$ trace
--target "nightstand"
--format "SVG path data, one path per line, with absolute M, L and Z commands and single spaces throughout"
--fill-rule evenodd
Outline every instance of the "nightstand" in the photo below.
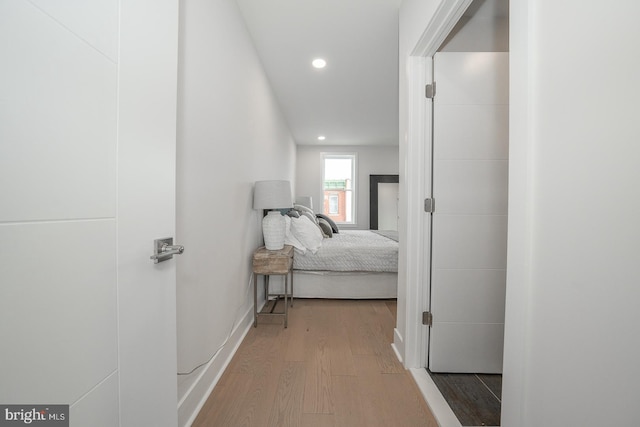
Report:
M 254 252 L 252 264 L 254 291 L 254 327 L 257 327 L 258 315 L 284 315 L 284 327 L 287 328 L 288 324 L 288 306 L 293 304 L 293 257 L 294 251 L 293 246 L 285 245 L 283 249 L 277 250 L 267 250 L 264 246 L 259 248 Z M 257 275 L 264 275 L 265 291 L 265 298 L 268 304 L 270 295 L 276 297 L 274 304 L 270 311 L 266 313 L 258 313 L 257 288 Z M 269 277 L 272 275 L 280 275 L 284 276 L 284 294 L 271 294 L 269 291 Z M 284 297 L 284 312 L 274 312 L 275 308 L 280 297 Z M 289 274 L 291 274 L 291 289 L 289 292 Z

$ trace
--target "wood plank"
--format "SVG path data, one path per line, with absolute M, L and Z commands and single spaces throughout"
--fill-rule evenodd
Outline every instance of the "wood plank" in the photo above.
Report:
M 300 299 L 295 300 L 294 307 L 289 309 L 289 325 L 285 332 L 286 344 L 285 361 L 305 361 L 305 347 L 308 340 L 306 337 L 309 331 L 310 323 L 309 317 L 310 315 L 306 300 Z
M 348 334 L 348 325 L 343 324 L 341 321 L 340 310 L 338 310 L 335 317 L 332 319 L 335 325 L 334 332 L 328 339 L 329 351 L 329 357 L 331 369 L 331 375 L 355 375 L 355 367 Z
M 335 418 L 333 414 L 303 414 L 302 418 L 302 422 L 301 426 L 308 427 L 334 427 L 338 426 L 335 422 Z
M 229 374 L 230 379 L 224 387 L 216 387 L 200 412 L 192 425 L 196 427 L 200 426 L 227 425 L 235 425 L 230 424 L 231 420 L 237 419 L 239 414 L 243 409 L 244 397 L 249 393 L 251 384 L 252 376 L 248 374 L 236 373 Z
M 374 414 L 370 412 L 368 402 L 360 393 L 357 376 L 335 376 L 332 382 L 332 393 L 335 399 L 335 409 L 334 414 L 336 425 L 353 427 L 364 426 L 369 426 L 376 422 Z
M 430 373 L 436 385 L 460 422 L 464 426 L 500 426 L 500 413 L 501 407 L 500 403 L 495 397 L 474 374 L 438 374 Z
M 240 404 L 243 409 L 238 415 L 237 419 L 229 419 L 225 425 L 243 427 L 251 427 L 261 425 L 266 425 L 276 396 L 279 377 L 282 369 L 268 371 L 263 375 L 254 375 L 250 385 L 250 389 Z
M 361 310 L 362 303 L 359 302 L 352 307 L 344 309 L 341 313 L 341 317 L 344 323 L 349 325 L 348 332 L 348 336 L 351 352 L 355 356 L 362 355 L 373 354 L 373 346 L 372 335 L 370 329 L 366 323 L 366 318 L 363 318 Z
M 388 316 L 388 311 L 384 302 L 373 301 L 370 305 L 360 307 L 360 312 L 367 326 L 367 333 L 371 354 L 375 355 L 382 373 L 402 373 L 405 369 L 399 362 L 391 347 L 391 343 L 393 339 L 393 328 L 390 328 L 391 320 Z
M 305 374 L 304 362 L 285 362 L 282 370 L 280 374 L 273 404 L 267 425 L 273 427 L 301 426 L 302 412 L 302 402 L 304 390 Z
M 318 310 L 315 314 L 314 325 L 306 336 L 306 341 L 305 366 L 306 372 L 304 394 L 304 413 L 333 413 L 333 404 L 330 389 L 331 380 L 330 363 L 328 344 L 328 337 L 329 333 L 325 330 L 324 326 L 328 323 L 327 312 Z M 323 322 L 318 324 L 315 322 Z
M 410 376 L 401 374 L 381 374 L 380 378 L 385 397 L 382 403 L 382 416 L 388 425 L 393 425 L 411 427 L 437 427 L 438 423 L 433 416 L 423 398 L 417 393 L 406 393 L 406 391 L 417 387 Z
M 502 390 L 502 375 L 498 374 L 477 374 L 477 376 L 490 390 L 501 402 Z

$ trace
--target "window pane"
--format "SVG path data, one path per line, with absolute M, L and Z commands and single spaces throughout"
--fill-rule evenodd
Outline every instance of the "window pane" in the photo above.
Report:
M 324 159 L 324 183 L 323 181 L 324 194 L 323 213 L 331 218 L 338 223 L 354 223 L 354 189 L 355 156 L 351 155 L 327 155 Z
M 339 199 L 337 194 L 330 194 L 329 197 L 329 209 L 328 213 L 332 215 L 338 215 L 339 211 Z

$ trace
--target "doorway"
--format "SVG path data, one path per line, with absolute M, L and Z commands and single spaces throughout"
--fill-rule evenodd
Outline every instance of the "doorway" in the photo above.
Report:
M 398 227 L 398 207 L 399 185 L 399 175 L 370 175 L 370 229 L 375 230 L 392 230 L 397 231 Z
M 504 328 L 504 309 L 506 277 L 507 203 L 508 173 L 508 53 L 480 52 L 439 52 L 434 57 L 434 75 L 438 90 L 433 102 L 433 117 L 434 129 L 432 171 L 433 195 L 437 206 L 432 216 L 430 307 L 432 322 L 428 347 L 428 368 L 433 372 L 498 374 L 502 372 L 502 355 Z
M 495 49 L 483 47 L 499 39 L 506 40 L 504 52 L 508 52 L 508 1 L 494 1 L 474 2 L 463 0 L 443 0 L 415 46 L 410 46 L 407 66 L 408 82 L 408 103 L 409 107 L 407 132 L 408 138 L 407 158 L 409 170 L 415 173 L 416 178 L 409 181 L 407 190 L 409 201 L 416 197 L 435 197 L 436 213 L 440 207 L 438 196 L 432 192 L 432 179 L 430 166 L 432 161 L 431 138 L 436 131 L 432 127 L 432 102 L 424 99 L 424 85 L 433 82 L 433 65 L 434 57 L 438 51 L 448 51 L 442 47 L 446 44 L 455 52 L 496 51 Z M 430 285 L 431 275 L 431 214 L 423 213 L 422 217 L 412 215 L 408 209 L 407 226 L 409 230 L 420 230 L 421 239 L 409 240 L 408 249 L 420 255 L 416 258 L 408 258 L 409 280 L 415 279 L 420 284 L 416 290 L 409 284 L 407 293 L 418 292 L 421 301 L 407 304 L 407 322 L 431 308 L 432 295 Z M 434 413 L 442 425 L 462 425 L 456 417 L 424 367 L 429 366 L 429 351 L 428 344 L 432 330 L 419 323 L 415 331 L 407 324 L 406 351 L 409 366 L 422 366 L 413 372 L 427 399 L 434 408 Z M 472 34 L 471 41 L 472 48 L 459 49 L 463 44 L 458 36 L 465 37 Z M 436 88 L 436 98 L 441 91 L 439 84 Z M 423 153 L 420 148 L 426 145 L 427 149 Z M 496 38 L 497 33 L 501 33 L 505 36 Z M 434 323 L 439 317 L 434 312 Z M 477 17 L 467 16 L 476 12 Z

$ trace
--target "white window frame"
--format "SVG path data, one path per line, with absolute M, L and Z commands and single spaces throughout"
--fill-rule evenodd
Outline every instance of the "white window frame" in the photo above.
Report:
M 353 152 L 323 152 L 321 155 L 321 161 L 322 179 L 320 184 L 321 188 L 321 193 L 324 199 L 325 165 L 325 159 L 350 159 L 352 163 L 351 191 L 351 201 L 352 221 L 336 222 L 339 224 L 357 226 L 357 202 L 358 198 L 357 173 L 357 153 Z M 347 196 L 348 198 L 349 191 L 347 191 Z

